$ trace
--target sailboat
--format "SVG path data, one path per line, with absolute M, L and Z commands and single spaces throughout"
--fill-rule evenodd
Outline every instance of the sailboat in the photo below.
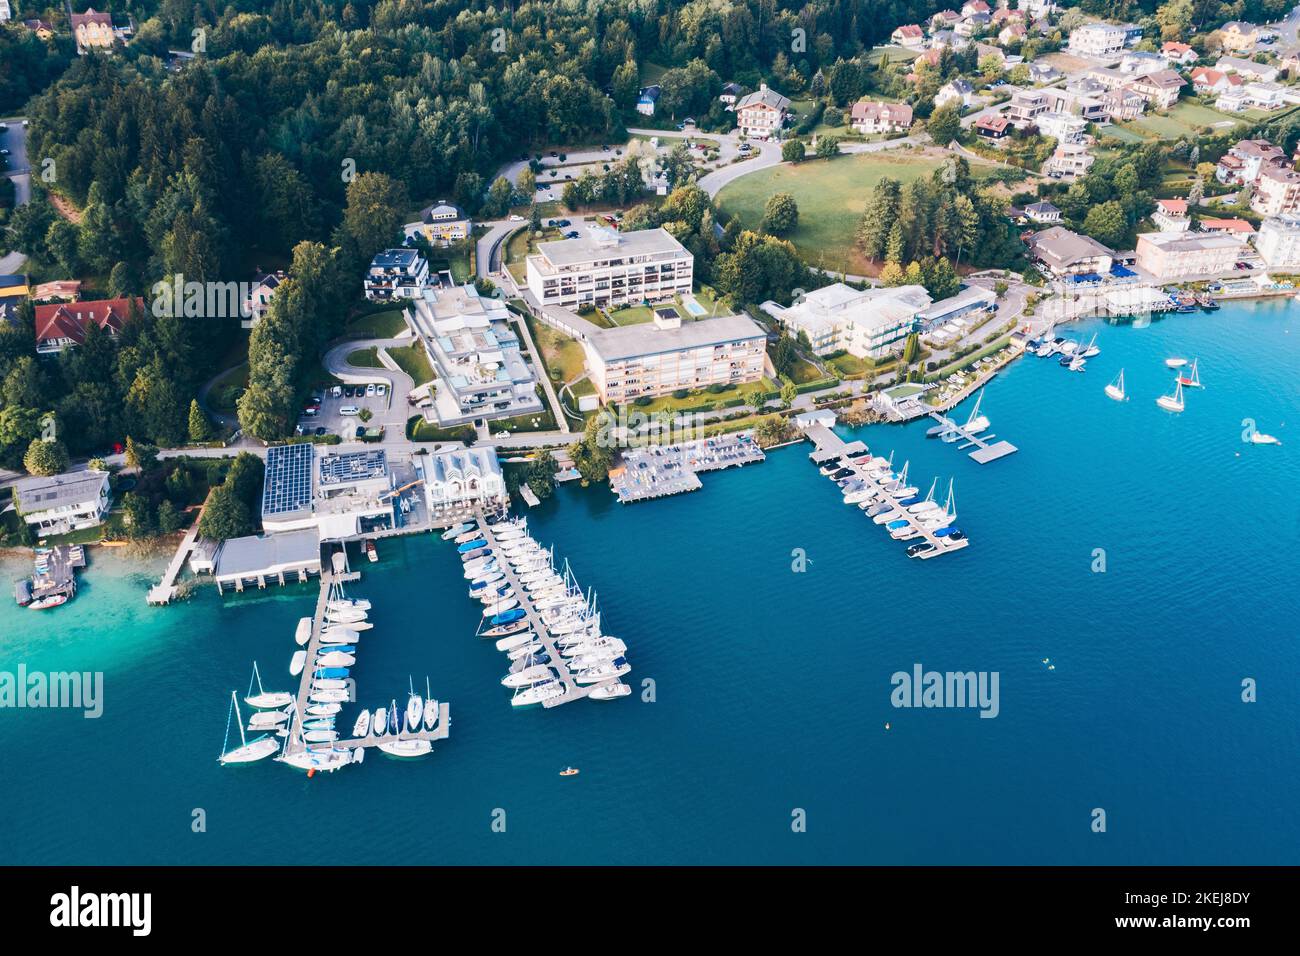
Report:
M 1199 378 L 1198 363 L 1198 359 L 1194 359 L 1192 363 L 1188 374 L 1181 374 L 1178 379 L 1179 383 L 1185 387 L 1190 387 L 1199 388 L 1203 387 Z
M 293 695 L 287 692 L 266 692 L 262 685 L 256 661 L 253 667 L 253 678 L 250 682 L 249 694 L 244 698 L 246 704 L 257 709 L 268 709 L 285 707 L 294 701 Z M 252 694 L 252 686 L 254 680 L 257 684 L 258 694 Z
M 1168 411 L 1175 412 L 1182 412 L 1185 406 L 1182 387 L 1181 377 L 1176 380 L 1176 386 L 1174 395 L 1162 396 L 1155 401 L 1162 408 Z
M 438 702 L 431 697 L 431 690 L 426 676 L 426 692 L 423 717 L 425 730 L 432 730 L 436 724 L 439 717 L 440 711 Z
M 405 713 L 407 734 L 420 731 L 423 714 L 423 699 L 413 690 L 413 682 L 407 679 L 411 686 Z
M 387 711 L 383 708 L 376 708 L 373 713 L 373 731 L 376 736 L 383 736 L 387 731 Z
M 248 763 L 263 759 L 277 752 L 280 747 L 279 741 L 271 736 L 264 736 L 248 741 L 245 735 L 242 719 L 239 713 L 237 694 L 232 690 L 231 709 L 228 713 L 228 721 L 226 735 L 219 761 L 223 765 L 233 763 Z M 239 726 L 241 745 L 233 750 L 226 751 L 226 744 L 229 738 L 230 716 L 235 718 Z
M 1105 394 L 1110 398 L 1116 401 L 1127 401 L 1124 385 L 1124 372 L 1122 368 L 1116 380 L 1105 387 Z
M 980 408 L 982 401 L 983 389 L 980 390 L 975 407 L 972 411 L 963 429 L 969 434 L 976 434 L 987 429 L 990 423 L 987 417 L 980 414 Z

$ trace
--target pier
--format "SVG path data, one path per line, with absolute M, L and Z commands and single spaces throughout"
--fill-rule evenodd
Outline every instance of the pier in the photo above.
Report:
M 872 487 L 874 491 L 888 502 L 895 505 L 916 535 L 932 545 L 933 549 L 918 556 L 924 560 L 963 549 L 971 543 L 966 537 L 956 541 L 935 536 L 932 532 L 920 526 L 916 519 L 899 503 L 902 499 L 884 488 L 885 482 L 871 478 L 865 468 L 846 463 L 844 467 L 851 469 L 856 476 Z M 823 424 L 815 424 L 805 427 L 805 433 L 815 446 L 809 458 L 818 465 L 848 456 L 867 452 L 867 446 L 859 441 L 846 443 Z
M 80 545 L 58 545 L 48 549 L 38 548 L 35 555 L 33 577 L 29 580 L 20 580 L 15 585 L 15 600 L 21 606 L 58 597 L 70 600 L 75 596 L 77 588 L 75 571 L 86 566 L 85 549 Z
M 622 503 L 633 503 L 698 490 L 703 486 L 698 473 L 740 466 L 765 460 L 765 454 L 749 431 L 706 439 L 698 439 L 674 445 L 651 445 L 623 451 L 622 466 L 610 471 L 610 487 Z
M 957 434 L 961 443 L 958 447 L 962 450 L 974 447 L 968 456 L 980 464 L 985 464 L 1014 453 L 1018 451 L 1017 447 L 1005 440 L 994 442 L 987 440 L 997 437 L 993 435 L 982 438 L 967 431 L 965 427 L 937 412 L 930 412 L 929 416 L 949 431 Z
M 570 672 L 567 661 L 560 654 L 553 638 L 511 564 L 500 552 L 498 541 L 484 515 L 480 513 L 478 517 L 478 530 L 494 554 L 500 556 L 497 565 L 519 602 L 519 607 L 524 611 L 534 639 L 540 642 L 550 659 L 548 666 L 565 688 L 565 693 L 542 702 L 543 707 L 549 709 L 587 696 L 594 688 L 622 681 L 620 677 L 611 677 L 588 684 L 578 684 Z
M 320 593 L 312 622 L 311 636 L 306 646 L 306 659 L 295 703 L 298 715 L 305 720 L 310 696 L 314 664 L 322 648 L 321 637 L 325 622 L 325 615 L 335 584 L 358 579 L 357 572 L 337 571 L 341 567 L 346 568 L 346 559 L 339 561 L 342 553 L 335 553 L 329 568 L 322 568 L 320 579 Z M 432 730 L 421 730 L 414 733 L 388 733 L 382 736 L 368 735 L 362 738 L 338 739 L 330 742 L 305 743 L 300 733 L 291 733 L 285 742 L 284 754 L 292 754 L 306 749 L 324 751 L 376 747 L 382 744 L 399 740 L 420 739 L 432 742 L 449 738 L 450 714 L 449 703 L 439 701 L 439 719 Z M 352 697 L 357 697 L 354 681 Z M 357 656 L 362 652 L 358 643 Z M 371 631 L 362 631 L 363 636 Z

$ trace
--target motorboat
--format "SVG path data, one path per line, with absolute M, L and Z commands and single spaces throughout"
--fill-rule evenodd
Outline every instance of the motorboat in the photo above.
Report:
M 1058 352 L 1063 355 L 1068 356 L 1072 355 L 1080 348 L 1079 343 L 1072 340 L 1065 339 L 1059 341 L 1058 348 Z
M 920 536 L 921 532 L 914 527 L 909 525 L 908 527 L 895 529 L 890 531 L 890 536 L 896 540 L 906 540 Z
M 475 528 L 456 536 L 453 540 L 455 544 L 459 546 L 477 540 L 483 540 L 482 532 Z
M 372 717 L 369 710 L 363 709 L 358 716 L 354 725 L 353 734 L 353 738 L 362 738 L 368 736 L 371 728 L 371 723 Z
M 434 749 L 430 741 L 420 738 L 409 738 L 405 739 L 386 741 L 378 745 L 379 750 L 393 757 L 403 759 L 412 759 L 428 755 Z
M 1187 360 L 1185 358 L 1175 357 L 1165 359 L 1165 364 L 1168 368 L 1175 369 L 1181 368 L 1187 364 Z
M 891 508 L 891 510 L 878 514 L 872 519 L 875 524 L 886 524 L 891 521 L 899 519 L 903 517 L 903 512 Z
M 41 610 L 48 609 L 59 606 L 66 603 L 69 599 L 67 594 L 59 593 L 55 593 L 33 600 L 26 605 L 27 608 L 33 610 Z
M 888 513 L 893 510 L 895 506 L 891 503 L 885 502 L 873 504 L 866 510 L 867 515 L 874 518 L 879 515 Z
M 464 560 L 469 561 L 476 560 L 487 556 L 493 554 L 492 550 L 484 545 L 467 552 L 463 552 L 461 556 Z
M 1118 376 L 1115 381 L 1106 386 L 1104 391 L 1107 397 L 1113 400 L 1122 402 L 1127 400 L 1124 384 L 1124 370 L 1121 369 Z
M 355 599 L 337 598 L 327 601 L 327 608 L 340 611 L 353 610 L 365 612 L 371 610 L 371 602 L 366 599 Z
M 333 730 L 309 730 L 302 734 L 304 740 L 309 743 L 326 743 L 334 741 L 338 739 L 338 732 Z
M 1075 355 L 1067 366 L 1067 370 L 1073 372 L 1081 372 L 1086 370 L 1086 359 L 1079 355 Z
M 494 626 L 511 624 L 522 619 L 526 616 L 525 611 L 519 608 L 512 608 L 514 609 L 505 610 L 489 618 L 489 622 Z
M 306 714 L 310 716 L 335 716 L 342 710 L 342 703 L 317 703 L 309 705 L 306 709 Z
M 304 646 L 308 643 L 311 637 L 313 622 L 312 617 L 303 617 L 298 621 L 295 632 L 295 641 L 297 645 Z
M 936 550 L 935 545 L 928 541 L 926 542 L 918 542 L 911 545 L 906 549 L 906 553 L 909 558 L 919 558 L 932 551 Z
M 476 600 L 485 605 L 491 605 L 505 601 L 515 596 L 513 589 L 509 584 L 503 583 L 492 590 L 476 596 Z
M 263 711 L 258 711 L 252 714 L 248 724 L 248 729 L 252 731 L 274 729 L 288 721 L 290 714 L 287 710 Z
M 386 708 L 378 708 L 373 711 L 372 720 L 372 728 L 375 736 L 382 736 L 387 732 L 388 718 L 388 713 Z
M 310 748 L 279 756 L 278 760 L 293 768 L 309 772 L 331 772 L 353 763 L 355 759 L 350 749 L 324 749 L 314 750 Z
M 1250 443 L 1262 445 L 1281 445 L 1280 440 L 1274 436 L 1258 432 L 1253 432 L 1250 437 Z
M 353 629 L 336 629 L 321 633 L 320 643 L 324 646 L 355 645 L 359 640 L 360 634 Z
M 325 620 L 332 623 L 337 623 L 348 624 L 365 621 L 368 613 L 360 610 L 348 609 L 334 610 L 327 607 L 325 614 Z
M 346 702 L 349 698 L 348 691 L 344 689 L 321 689 L 312 691 L 309 696 L 309 701 L 321 703 L 341 703 Z
M 441 539 L 447 541 L 453 540 L 457 537 L 463 534 L 473 530 L 477 527 L 475 523 L 469 522 L 462 522 L 444 531 L 441 535 Z
M 367 621 L 357 621 L 346 623 L 327 623 L 322 629 L 322 634 L 339 633 L 357 633 L 373 629 L 374 623 Z
M 482 613 L 484 617 L 488 617 L 495 620 L 506 613 L 511 613 L 513 609 L 518 609 L 519 601 L 513 597 L 508 599 L 496 601 L 483 609 Z
M 313 679 L 312 684 L 312 690 L 346 690 L 348 686 L 348 681 L 342 678 L 338 678 L 321 676 Z M 318 675 L 323 672 L 317 671 Z
M 534 635 L 530 632 L 523 632 L 502 638 L 496 641 L 496 647 L 498 651 L 507 652 L 523 646 L 533 640 Z
M 296 676 L 300 675 L 305 665 L 307 653 L 306 650 L 297 650 L 292 656 L 289 669 L 291 676 Z
M 891 531 L 911 527 L 911 521 L 905 518 L 901 518 L 887 523 L 886 528 Z
M 329 668 L 342 667 L 352 667 L 355 663 L 355 658 L 353 655 L 334 650 L 317 657 L 316 662 L 318 666 Z
M 610 700 L 628 696 L 632 693 L 632 687 L 619 681 L 608 684 L 604 684 L 594 688 L 589 692 L 588 697 L 593 700 Z
M 513 662 L 544 652 L 544 645 L 538 640 L 533 640 L 525 644 L 506 652 L 509 660 Z
M 573 672 L 573 679 L 580 684 L 598 683 L 611 678 L 619 678 L 629 673 L 631 669 L 625 658 L 619 657 L 611 661 L 605 662 L 593 667 Z
M 326 717 L 324 718 L 318 718 L 304 721 L 302 726 L 306 730 L 333 730 L 335 727 L 335 717 Z
M 470 553 L 486 546 L 487 544 L 486 539 L 480 537 L 465 543 L 458 546 L 458 553 Z
M 1182 412 L 1185 407 L 1181 378 L 1176 379 L 1176 386 L 1173 394 L 1159 397 L 1155 402 L 1162 408 L 1171 412 Z

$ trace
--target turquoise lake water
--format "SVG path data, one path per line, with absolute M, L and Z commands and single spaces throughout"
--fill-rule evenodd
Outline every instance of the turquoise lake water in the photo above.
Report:
M 478 607 L 467 599 L 454 549 L 432 536 L 386 542 L 353 591 L 376 605 L 353 675 L 371 709 L 403 694 L 409 675 L 451 704 L 451 737 L 420 763 L 397 763 L 372 750 L 363 765 L 312 779 L 269 761 L 237 769 L 217 766 L 232 688 L 243 694 L 256 659 L 270 688 L 288 689 L 295 620 L 314 609 L 314 584 L 219 599 L 211 586 L 172 608 L 147 608 L 144 593 L 158 568 L 97 550 L 73 603 L 39 615 L 0 601 L 0 670 L 104 670 L 105 715 L 96 721 L 62 710 L 0 710 L 0 863 L 908 863 L 1300 863 L 1300 693 L 1297 478 L 1300 474 L 1300 306 L 1272 302 L 1167 318 L 1143 327 L 1086 322 L 1070 332 L 1096 338 L 1103 351 L 1081 375 L 1027 356 L 987 386 L 983 411 L 1020 453 L 981 468 L 953 446 L 924 438 L 925 424 L 863 428 L 856 436 L 910 464 L 916 485 L 955 476 L 960 522 L 973 546 L 933 561 L 914 561 L 816 472 L 805 444 L 773 452 L 765 463 L 705 477 L 700 493 L 622 507 L 604 489 L 566 488 L 529 515 L 533 528 L 599 595 L 608 632 L 627 641 L 638 697 L 515 712 L 499 682 L 506 658 L 473 635 Z M 892 708 L 890 675 L 920 662 L 926 669 L 996 671 L 1000 676 L 1000 716 L 981 720 L 974 710 Z M 1168 355 L 1199 356 L 1205 390 L 1188 393 L 1183 415 L 1163 413 L 1153 400 L 1171 389 Z M 1244 418 L 1285 442 L 1277 448 L 1242 443 Z M 1122 365 L 1132 401 L 1118 405 L 1101 394 Z M 1242 679 L 1258 681 L 1258 703 L 1241 702 Z M 1091 832 L 1093 808 L 1106 810 L 1107 833 Z M 791 571 L 795 548 L 812 560 L 805 573 Z M 20 576 L 27 562 L 5 560 L 6 580 Z M 807 832 L 791 832 L 794 809 L 806 812 Z M 194 809 L 206 812 L 206 833 L 191 832 Z M 1093 573 L 1094 549 L 1105 549 L 1106 573 Z M 643 679 L 654 680 L 654 703 L 639 699 Z M 491 830 L 495 810 L 505 811 L 505 833 Z

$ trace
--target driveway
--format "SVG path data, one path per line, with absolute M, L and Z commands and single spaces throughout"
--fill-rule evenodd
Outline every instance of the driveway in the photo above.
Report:
M 321 361 L 325 369 L 345 384 L 343 388 L 374 385 L 385 385 L 386 395 L 333 396 L 327 392 L 323 399 L 320 412 L 317 416 L 301 419 L 304 427 L 324 426 L 331 432 L 349 438 L 361 422 L 357 417 L 341 415 L 340 409 L 350 406 L 369 409 L 374 417 L 364 424 L 368 427 L 383 426 L 386 430 L 385 439 L 405 440 L 405 423 L 415 412 L 407 403 L 407 397 L 417 384 L 387 354 L 386 349 L 410 346 L 415 340 L 408 338 L 352 340 L 337 343 L 327 350 Z M 375 346 L 384 368 L 351 365 L 346 358 L 352 352 Z
M 22 125 L 23 117 L 10 117 L 0 119 L 8 128 L 0 133 L 0 148 L 9 150 L 9 155 L 4 158 L 8 161 L 3 174 L 15 184 L 16 205 L 26 204 L 31 199 L 30 170 L 26 147 L 26 130 Z M 23 253 L 15 251 L 0 258 L 0 274 L 16 274 L 22 269 L 26 261 L 26 257 Z

